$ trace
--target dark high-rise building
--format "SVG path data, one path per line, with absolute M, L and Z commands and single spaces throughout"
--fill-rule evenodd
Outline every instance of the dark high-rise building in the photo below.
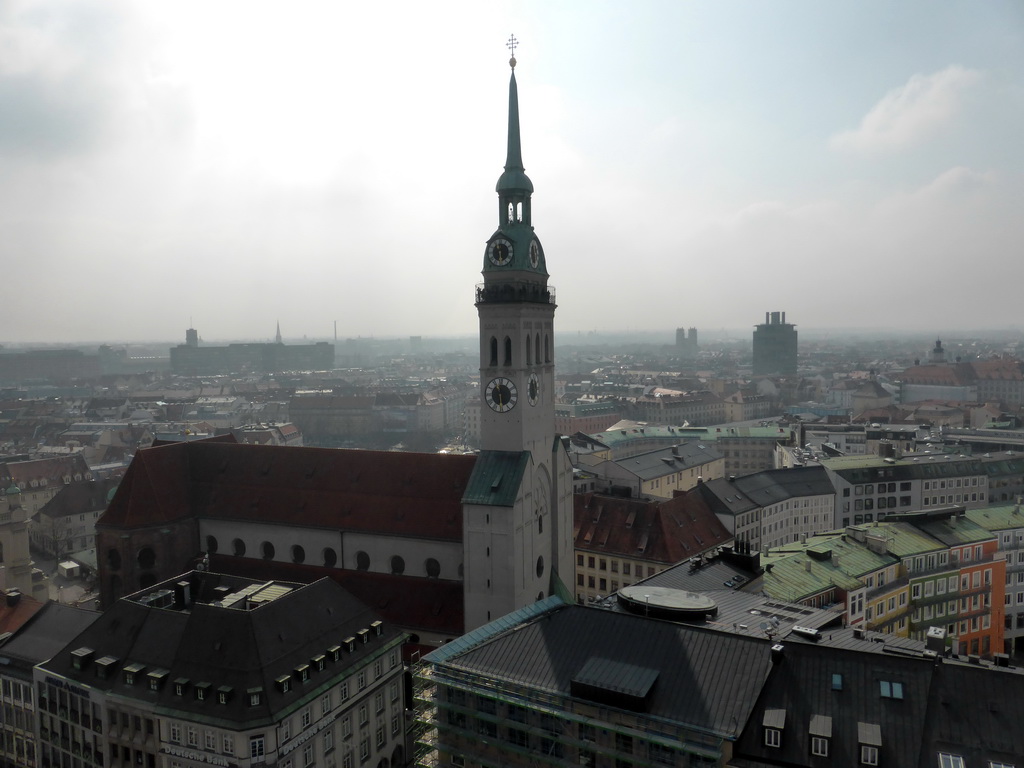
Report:
M 676 346 L 679 353 L 682 357 L 687 358 L 696 357 L 699 349 L 698 345 L 697 328 L 691 327 L 688 332 L 685 328 L 676 328 Z
M 782 375 L 795 376 L 797 372 L 797 332 L 794 324 L 787 323 L 785 312 L 766 312 L 765 323 L 756 325 L 753 335 L 753 372 L 754 376 L 765 375 Z

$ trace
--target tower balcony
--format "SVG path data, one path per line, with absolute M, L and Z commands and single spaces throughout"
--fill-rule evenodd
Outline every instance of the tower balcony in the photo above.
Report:
M 553 287 L 530 281 L 509 281 L 496 284 L 479 283 L 476 287 L 476 305 L 485 304 L 510 303 L 530 303 L 555 305 L 555 291 Z

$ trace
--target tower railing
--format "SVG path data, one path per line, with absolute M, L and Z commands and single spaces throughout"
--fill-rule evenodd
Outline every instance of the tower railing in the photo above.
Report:
M 476 304 L 493 303 L 534 303 L 555 305 L 555 288 L 538 283 L 522 280 L 504 282 L 497 284 L 479 283 L 476 287 Z

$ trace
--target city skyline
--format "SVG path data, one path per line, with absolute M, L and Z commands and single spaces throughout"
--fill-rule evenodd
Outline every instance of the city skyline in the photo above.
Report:
M 783 309 L 800 329 L 893 327 L 940 337 L 960 330 L 1019 328 L 1011 251 L 1024 232 L 1016 214 L 1024 182 L 1016 139 L 1024 125 L 1024 13 L 1013 3 L 844 3 L 815 7 L 703 4 L 522 3 L 511 9 L 462 4 L 359 9 L 314 3 L 297 5 L 283 19 L 270 4 L 57 3 L 22 0 L 0 10 L 0 33 L 9 56 L 0 66 L 0 109 L 19 118 L 0 128 L 0 224 L 7 264 L 4 342 L 179 339 L 190 323 L 212 339 L 250 338 L 274 318 L 291 338 L 355 337 L 473 336 L 473 289 L 494 216 L 493 187 L 504 159 L 506 40 L 517 35 L 525 166 L 536 187 L 536 230 L 549 256 L 563 333 L 677 327 L 749 329 L 769 310 Z

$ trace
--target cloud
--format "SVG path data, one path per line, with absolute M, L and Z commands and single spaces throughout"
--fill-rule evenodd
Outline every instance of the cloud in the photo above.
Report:
M 914 74 L 905 85 L 888 92 L 863 118 L 858 129 L 835 134 L 830 140 L 830 148 L 868 154 L 894 151 L 917 144 L 937 132 L 953 118 L 959 109 L 964 92 L 981 79 L 981 72 L 954 65 L 930 75 Z

